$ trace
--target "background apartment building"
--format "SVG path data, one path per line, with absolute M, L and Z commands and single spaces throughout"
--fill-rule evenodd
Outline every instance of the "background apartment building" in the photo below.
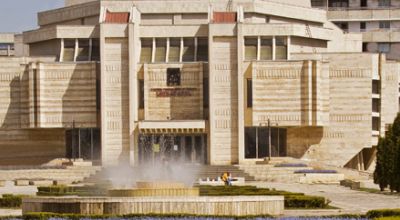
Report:
M 334 23 L 344 31 L 349 32 L 362 33 L 363 37 L 363 51 L 377 53 L 385 53 L 388 59 L 400 60 L 400 0 L 311 0 L 313 7 L 328 9 L 327 13 L 328 19 Z

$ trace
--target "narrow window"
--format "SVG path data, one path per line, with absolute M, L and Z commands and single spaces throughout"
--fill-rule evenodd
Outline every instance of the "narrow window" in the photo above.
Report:
M 88 61 L 89 59 L 89 49 L 90 51 L 89 43 L 89 39 L 79 39 L 79 47 L 78 49 L 76 61 Z
M 206 78 L 203 78 L 203 106 L 205 109 L 209 108 L 209 84 L 208 80 L 210 79 Z
M 197 61 L 208 61 L 208 39 L 206 38 L 198 38 L 197 58 Z
M 148 39 L 142 39 L 141 42 L 141 53 L 140 62 L 143 63 L 151 63 L 152 59 L 152 50 L 153 40 L 150 38 L 146 38 Z
M 363 43 L 362 46 L 362 50 L 363 52 L 367 52 L 368 50 L 368 43 Z
M 144 80 L 139 80 L 139 109 L 144 109 L 144 104 L 145 106 L 144 99 Z
M 179 62 L 180 58 L 180 38 L 170 38 L 170 46 L 168 60 L 170 62 Z
M 99 39 L 92 39 L 92 61 L 100 61 L 100 46 Z
M 365 32 L 366 30 L 366 22 L 360 22 L 360 30 L 361 32 Z
M 287 60 L 287 39 L 284 37 L 276 37 L 276 59 L 279 60 Z
M 367 0 L 361 0 L 360 5 L 362 7 L 367 7 L 368 5 L 368 4 Z
M 183 41 L 184 45 L 183 50 L 182 61 L 185 62 L 193 62 L 194 60 L 195 47 L 194 42 L 194 38 L 184 38 Z
M 381 102 L 380 104 L 380 99 L 375 98 L 373 99 L 372 100 L 372 111 L 375 112 L 380 112 L 380 106 Z
M 155 62 L 165 62 L 166 60 L 166 38 L 157 38 L 156 41 L 156 47 Z
M 74 61 L 75 49 L 75 39 L 65 39 L 64 42 L 64 46 L 63 61 L 66 62 L 70 62 Z
M 248 37 L 250 38 L 245 38 L 245 60 L 257 60 L 257 48 L 258 42 L 257 38 L 253 37 Z
M 180 86 L 181 84 L 181 70 L 178 68 L 168 68 L 167 71 L 167 86 Z
M 247 79 L 247 107 L 249 108 L 253 107 L 253 101 L 252 86 L 252 79 Z
M 272 60 L 272 38 L 261 38 L 260 58 L 262 60 Z
M 372 93 L 375 94 L 380 94 L 380 81 L 378 80 L 373 80 L 372 83 Z
M 375 131 L 379 131 L 380 129 L 380 118 L 378 117 L 373 117 L 372 120 L 372 130 Z

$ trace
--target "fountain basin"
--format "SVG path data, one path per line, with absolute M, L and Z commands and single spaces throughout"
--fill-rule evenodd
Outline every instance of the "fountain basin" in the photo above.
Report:
M 23 214 L 39 212 L 65 213 L 70 214 L 93 215 L 115 215 L 138 214 L 177 214 L 198 215 L 221 216 L 237 216 L 260 215 L 282 215 L 284 208 L 284 196 L 223 196 L 221 197 L 49 197 L 27 198 L 23 198 L 22 210 Z
M 143 189 L 170 189 L 181 188 L 185 188 L 185 184 L 179 182 L 161 181 L 156 181 L 152 182 L 146 181 L 139 181 L 137 182 L 136 183 L 136 188 Z

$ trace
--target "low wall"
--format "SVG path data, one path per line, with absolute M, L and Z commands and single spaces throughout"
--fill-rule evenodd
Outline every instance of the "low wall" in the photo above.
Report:
M 119 197 L 121 198 L 107 197 L 71 197 L 53 198 L 49 197 L 35 198 L 27 198 L 23 199 L 22 210 L 23 214 L 34 212 L 73 213 L 71 214 L 96 215 L 102 215 L 106 214 L 113 215 L 136 214 L 190 214 L 194 215 L 231 216 L 262 215 L 282 215 L 284 208 L 284 196 L 230 196 L 228 197 L 154 197 L 149 198 L 143 197 L 137 198 Z

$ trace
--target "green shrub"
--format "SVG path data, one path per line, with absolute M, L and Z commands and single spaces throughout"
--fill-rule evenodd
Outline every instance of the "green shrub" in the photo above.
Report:
M 304 209 L 313 208 L 326 208 L 328 207 L 328 203 L 325 200 L 325 198 L 316 196 L 308 196 L 304 195 L 296 196 L 298 195 L 294 196 L 285 196 L 285 208 L 306 208 Z
M 19 195 L 5 194 L 0 199 L 0 207 L 5 208 L 16 208 L 21 207 L 22 203 L 22 198 L 26 196 Z
M 37 195 L 40 196 L 69 196 L 73 195 L 80 196 L 103 196 L 107 194 L 107 190 L 106 187 L 100 186 L 79 186 L 69 187 L 71 186 L 57 185 L 59 186 L 54 186 L 38 187 L 38 190 Z
M 389 217 L 400 216 L 400 209 L 382 209 L 378 210 L 372 210 L 368 211 L 366 215 L 367 215 L 368 218 L 374 218 Z
M 395 216 L 391 217 L 386 217 L 376 218 L 376 220 L 400 220 L 400 216 Z
M 200 196 L 241 196 L 239 195 L 252 196 L 260 195 L 269 196 L 284 196 L 285 200 L 285 208 L 329 208 L 329 203 L 323 197 L 313 196 L 307 196 L 302 193 L 297 193 L 289 192 L 285 191 L 273 190 L 266 188 L 258 188 L 254 186 L 200 186 Z

